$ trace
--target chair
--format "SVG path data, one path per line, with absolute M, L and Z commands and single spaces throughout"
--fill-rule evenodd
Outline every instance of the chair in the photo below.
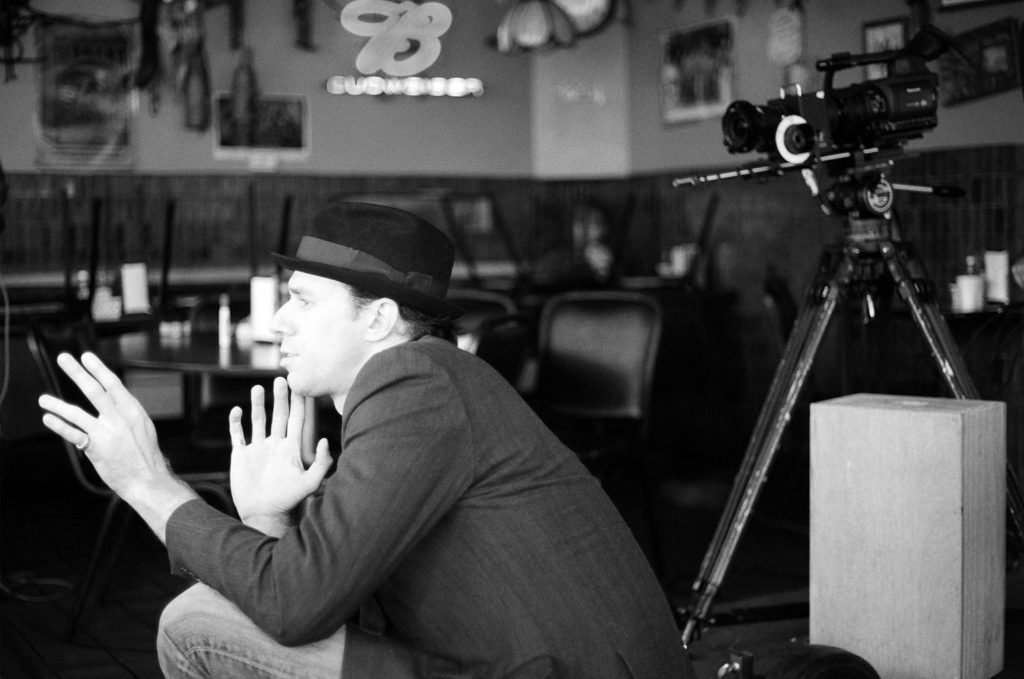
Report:
M 84 453 L 62 439 L 74 477 L 88 493 L 109 499 L 95 541 L 89 563 L 64 629 L 64 638 L 70 640 L 74 635 L 80 620 L 94 594 L 102 594 L 106 589 L 117 561 L 121 545 L 133 513 L 129 506 L 108 488 L 95 473 Z M 38 325 L 27 333 L 27 346 L 47 392 L 90 411 L 95 412 L 78 388 L 56 365 L 57 354 L 66 351 L 76 356 L 89 347 L 87 340 L 72 326 L 51 327 L 47 325 Z M 229 513 L 235 509 L 230 496 L 227 458 L 213 460 L 207 455 L 190 456 L 166 447 L 164 451 L 179 477 L 198 491 L 208 493 L 218 498 Z
M 493 318 L 482 322 L 476 332 L 475 354 L 490 365 L 511 384 L 521 391 L 524 389 L 524 369 L 535 350 L 535 326 L 529 319 L 519 314 L 511 314 Z
M 463 309 L 463 314 L 455 322 L 460 347 L 475 354 L 495 368 L 507 381 L 518 387 L 523 368 L 532 349 L 534 334 L 533 326 L 525 316 L 521 315 L 515 302 L 505 295 L 489 291 L 465 289 L 454 289 L 449 291 L 447 299 Z
M 640 292 L 620 291 L 580 291 L 557 294 L 542 305 L 539 325 L 536 387 L 530 398 L 533 405 L 565 443 L 577 453 L 585 465 L 606 485 L 620 467 L 631 465 L 641 473 L 654 569 L 661 573 L 662 559 L 652 483 L 645 461 L 651 424 L 651 399 L 655 365 L 662 333 L 663 311 L 657 300 Z
M 519 310 L 511 298 L 503 294 L 490 291 L 460 288 L 448 290 L 447 300 L 458 306 L 463 310 L 463 314 L 456 320 L 456 329 L 459 334 L 471 334 L 478 330 L 481 324 L 494 318 L 517 314 Z

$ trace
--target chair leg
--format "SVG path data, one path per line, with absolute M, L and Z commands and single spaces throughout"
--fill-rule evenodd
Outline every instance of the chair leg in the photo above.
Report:
M 70 641 L 76 632 L 79 621 L 84 612 L 92 592 L 100 564 L 104 557 L 112 534 L 111 527 L 120 514 L 128 513 L 128 506 L 116 496 L 112 496 L 108 504 L 95 542 L 86 573 L 81 583 L 70 614 L 64 628 L 63 639 Z
M 97 600 L 101 603 L 105 602 L 108 591 L 116 573 L 124 543 L 128 530 L 136 515 L 134 511 L 121 501 L 116 522 L 111 524 L 108 540 L 112 543 L 108 551 L 107 566 L 102 572 L 98 571 L 93 587 Z

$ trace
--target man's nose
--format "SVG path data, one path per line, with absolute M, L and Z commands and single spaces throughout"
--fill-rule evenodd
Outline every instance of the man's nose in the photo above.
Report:
M 287 302 L 277 309 L 272 316 L 269 326 L 270 331 L 276 335 L 281 335 L 286 334 L 285 318 L 284 319 Z

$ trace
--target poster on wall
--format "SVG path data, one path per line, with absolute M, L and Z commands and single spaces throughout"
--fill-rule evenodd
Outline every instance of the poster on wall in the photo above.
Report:
M 1015 18 L 1009 17 L 954 36 L 955 50 L 949 50 L 938 59 L 940 102 L 947 106 L 1018 87 L 1017 25 Z
M 136 161 L 135 119 L 138 98 L 130 85 L 135 61 L 135 32 L 133 24 L 114 24 L 94 25 L 51 23 L 36 26 L 40 59 L 36 143 L 36 163 L 48 167 L 105 168 L 132 166 Z
M 310 150 L 310 128 L 308 99 L 303 96 L 285 96 L 261 95 L 256 102 L 255 109 L 249 119 L 239 120 L 235 114 L 230 92 L 216 94 L 214 112 L 215 110 L 214 158 L 219 159 L 243 158 L 253 154 L 270 154 L 279 159 L 300 160 L 308 157 Z
M 733 76 L 733 20 L 721 19 L 666 32 L 662 37 L 661 83 L 663 119 L 664 123 L 680 123 L 720 116 L 731 101 Z

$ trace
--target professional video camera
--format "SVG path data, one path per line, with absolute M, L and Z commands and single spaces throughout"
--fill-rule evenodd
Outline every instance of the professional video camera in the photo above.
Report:
M 817 69 L 826 74 L 823 89 L 812 93 L 798 93 L 771 100 L 761 107 L 746 101 L 735 101 L 727 109 L 722 120 L 725 145 L 731 153 L 757 152 L 767 153 L 770 160 L 802 165 L 813 159 L 827 159 L 835 154 L 872 148 L 887 149 L 901 147 L 907 140 L 919 137 L 937 125 L 938 89 L 937 76 L 927 69 L 926 62 L 939 56 L 950 44 L 949 38 L 933 27 L 927 25 L 903 49 L 867 54 L 838 53 L 817 62 Z M 837 71 L 869 64 L 886 64 L 886 76 L 838 89 L 833 87 L 833 78 Z
M 903 49 L 864 54 L 837 53 L 816 63 L 817 69 L 825 73 L 822 91 L 785 95 L 759 106 L 743 100 L 731 102 L 722 119 L 725 146 L 732 153 L 757 152 L 767 154 L 766 163 L 749 164 L 731 171 L 673 179 L 673 186 L 702 184 L 723 179 L 761 177 L 798 169 L 826 214 L 869 217 L 887 214 L 892 206 L 894 190 L 910 190 L 945 196 L 962 195 L 961 190 L 951 187 L 924 187 L 890 183 L 883 174 L 908 141 L 937 126 L 938 78 L 926 65 L 954 45 L 952 39 L 937 28 L 926 24 Z M 885 64 L 886 76 L 840 88 L 833 87 L 835 72 L 871 64 Z M 824 190 L 818 188 L 823 174 L 829 181 Z

